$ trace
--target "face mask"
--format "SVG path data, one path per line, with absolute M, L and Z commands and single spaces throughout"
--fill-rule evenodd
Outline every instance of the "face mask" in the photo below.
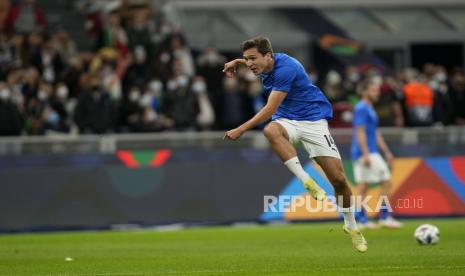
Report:
M 136 62 L 143 63 L 146 59 L 146 53 L 145 48 L 141 46 L 137 46 L 134 50 L 134 54 Z
M 48 96 L 48 95 L 45 91 L 41 90 L 38 93 L 38 99 L 42 101 L 43 101 L 47 100 Z
M 164 25 L 160 28 L 160 32 L 164 35 L 167 35 L 172 33 L 172 30 L 170 26 L 166 24 Z
M 381 85 L 382 83 L 382 77 L 380 76 L 373 76 L 371 80 L 373 84 L 377 85 Z
M 59 88 L 58 86 L 57 93 L 56 91 L 58 98 L 62 99 L 66 99 L 68 96 L 68 92 L 69 94 L 68 88 L 65 86 L 60 86 Z
M 5 101 L 9 99 L 11 94 L 9 90 L 5 88 L 6 89 L 2 89 L 0 92 L 0 99 Z
M 132 90 L 129 95 L 129 100 L 132 102 L 137 102 L 135 101 L 139 100 L 140 96 L 140 92 L 137 90 Z
M 336 72 L 334 71 L 330 71 L 327 76 L 327 83 L 330 85 L 335 85 L 340 83 L 341 79 L 340 75 Z
M 140 105 L 143 107 L 150 107 L 152 103 L 153 97 L 152 99 L 152 95 L 148 94 L 144 94 L 141 99 L 140 101 Z
M 53 111 L 49 113 L 47 117 L 47 121 L 51 124 L 57 124 L 59 120 L 59 115 L 54 111 Z
M 177 79 L 178 84 L 179 86 L 184 88 L 185 86 L 186 88 L 189 82 L 189 80 L 187 76 L 179 76 Z
M 440 82 L 445 82 L 447 78 L 447 76 L 444 72 L 440 72 L 435 75 L 435 79 Z
M 206 84 L 204 82 L 198 81 L 200 82 L 195 82 L 192 86 L 192 91 L 195 93 L 201 93 L 206 91 Z
M 154 92 L 159 92 L 163 89 L 163 85 L 160 81 L 156 80 L 153 80 L 149 85 L 149 89 Z
M 167 83 L 167 87 L 169 91 L 173 91 L 177 89 L 178 85 L 176 81 L 175 80 L 171 80 Z

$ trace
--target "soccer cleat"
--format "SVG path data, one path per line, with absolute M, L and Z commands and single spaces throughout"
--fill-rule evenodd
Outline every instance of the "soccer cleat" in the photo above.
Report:
M 349 234 L 352 240 L 353 245 L 355 249 L 362 253 L 366 252 L 367 250 L 367 242 L 360 231 L 361 230 L 356 229 L 350 230 L 352 229 L 348 229 L 344 224 L 343 229 L 343 231 L 347 234 Z
M 317 200 L 322 201 L 326 198 L 326 192 L 311 178 L 310 178 L 303 184 L 305 188 L 310 194 L 313 198 Z
M 397 220 L 395 219 L 391 216 L 389 216 L 389 217 L 383 220 L 379 220 L 379 225 L 382 227 L 394 229 L 397 229 L 403 227 L 403 224 Z

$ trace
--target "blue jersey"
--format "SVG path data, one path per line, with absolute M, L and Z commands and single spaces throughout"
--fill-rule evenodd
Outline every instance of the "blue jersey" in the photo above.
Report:
M 300 121 L 316 121 L 322 119 L 332 119 L 332 108 L 330 103 L 320 89 L 311 82 L 304 68 L 299 61 L 283 53 L 275 53 L 274 56 L 275 63 L 272 72 L 266 73 L 262 73 L 261 77 L 265 92 L 268 96 L 272 91 L 282 91 L 287 93 L 285 98 L 278 108 L 276 113 L 272 115 L 272 120 L 283 118 Z
M 353 131 L 352 135 L 351 156 L 353 160 L 357 159 L 363 155 L 356 133 L 356 128 L 362 126 L 365 130 L 366 140 L 368 147 L 370 153 L 378 153 L 376 134 L 378 123 L 378 118 L 376 113 L 372 106 L 368 104 L 364 101 L 360 101 L 354 108 L 353 119 Z

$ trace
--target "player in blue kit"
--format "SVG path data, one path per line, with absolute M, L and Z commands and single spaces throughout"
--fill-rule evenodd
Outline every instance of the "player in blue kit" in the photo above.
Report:
M 393 160 L 393 156 L 378 129 L 378 117 L 372 105 L 378 100 L 380 93 L 380 85 L 369 78 L 361 83 L 360 88 L 362 99 L 354 108 L 353 118 L 353 131 L 351 151 L 351 155 L 353 162 L 354 175 L 355 181 L 358 187 L 358 192 L 362 200 L 367 196 L 368 186 L 370 184 L 381 183 L 381 196 L 388 200 L 391 184 L 391 175 L 388 166 L 379 153 L 379 148 L 383 153 L 390 166 Z M 379 226 L 369 221 L 363 208 L 356 214 L 356 216 L 360 226 L 366 228 L 377 228 L 380 226 L 391 228 L 401 228 L 402 224 L 393 218 L 388 209 L 388 206 L 381 206 L 379 213 Z M 381 203 L 385 204 L 388 202 L 384 201 Z
M 264 133 L 274 151 L 289 169 L 293 173 L 298 177 L 313 198 L 317 200 L 323 200 L 326 196 L 325 191 L 306 173 L 298 159 L 296 150 L 292 144 L 301 143 L 309 154 L 321 167 L 334 188 L 340 209 L 344 217 L 344 223 L 343 230 L 351 236 L 354 247 L 360 252 L 365 252 L 367 248 L 367 242 L 357 227 L 351 202 L 352 193 L 346 179 L 341 160 L 338 150 L 329 132 L 327 120 L 332 119 L 332 109 L 331 105 L 320 89 L 313 84 L 309 78 L 301 63 L 292 57 L 283 53 L 273 53 L 271 43 L 267 37 L 256 37 L 242 42 L 241 47 L 243 59 L 236 59 L 226 63 L 223 70 L 228 77 L 234 77 L 238 65 L 245 65 L 256 75 L 261 77 L 265 91 L 268 95 L 268 100 L 265 106 L 252 118 L 238 127 L 225 133 L 225 138 L 235 140 L 247 131 L 270 118 L 273 120 L 264 128 Z

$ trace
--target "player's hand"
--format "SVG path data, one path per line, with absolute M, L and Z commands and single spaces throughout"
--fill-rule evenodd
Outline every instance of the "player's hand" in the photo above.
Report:
M 387 162 L 389 167 L 392 167 L 392 165 L 394 158 L 393 154 L 391 152 L 387 152 L 385 155 L 386 162 Z
M 369 154 L 364 154 L 363 157 L 363 165 L 369 168 L 371 165 L 370 157 Z
M 236 62 L 234 59 L 233 61 L 228 62 L 224 65 L 223 72 L 227 75 L 225 76 L 230 78 L 235 76 L 236 74 Z
M 245 132 L 239 127 L 234 129 L 233 129 L 226 132 L 223 138 L 224 139 L 236 140 Z

